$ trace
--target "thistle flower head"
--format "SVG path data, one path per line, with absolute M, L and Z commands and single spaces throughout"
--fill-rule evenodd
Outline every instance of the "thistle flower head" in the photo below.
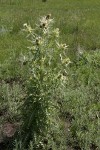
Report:
M 33 30 L 31 26 L 26 23 L 24 24 L 23 25 L 30 34 Z
M 57 41 L 56 43 L 58 48 L 66 50 L 68 47 L 68 45 L 64 44 L 61 43 L 60 45 Z
M 24 23 L 23 26 L 26 27 L 28 26 L 27 23 Z
M 36 38 L 36 45 L 41 45 L 43 42 L 42 38 L 40 36 Z
M 50 19 L 51 15 L 52 14 L 48 14 L 46 17 L 47 20 Z
M 53 19 L 50 19 L 51 15 L 52 14 L 48 14 L 48 15 L 41 18 L 40 21 L 40 28 L 44 28 L 47 29 L 49 27 L 50 23 L 54 22 L 53 21 Z

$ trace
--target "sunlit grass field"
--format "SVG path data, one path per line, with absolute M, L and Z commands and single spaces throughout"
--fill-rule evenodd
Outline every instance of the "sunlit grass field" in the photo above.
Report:
M 69 45 L 69 49 L 71 57 L 75 57 L 74 56 L 78 49 L 85 50 L 93 50 L 100 49 L 100 1 L 98 0 L 47 0 L 47 2 L 42 2 L 42 0 L 29 0 L 31 1 L 23 0 L 0 0 L 0 60 L 1 62 L 5 60 L 10 54 L 11 53 L 15 51 L 18 52 L 25 51 L 27 46 L 27 42 L 26 41 L 24 37 L 23 39 L 23 34 L 21 31 L 22 27 L 23 29 L 23 24 L 27 22 L 34 26 L 37 19 L 37 18 L 46 14 L 51 13 L 55 20 L 55 25 L 59 28 L 61 29 L 61 39 L 63 39 Z

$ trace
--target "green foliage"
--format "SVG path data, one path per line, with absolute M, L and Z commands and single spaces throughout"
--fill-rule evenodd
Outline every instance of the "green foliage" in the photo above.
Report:
M 11 52 L 10 55 L 10 57 L 2 63 L 0 65 L 0 79 L 5 81 L 6 82 L 10 83 L 10 82 L 12 83 L 13 81 L 18 82 L 23 82 L 27 77 L 28 67 L 27 60 L 28 58 L 26 57 L 29 57 L 23 54 L 22 53 L 18 54 L 14 52 Z
M 15 116 L 20 115 L 20 112 L 19 109 L 20 111 L 19 107 L 23 104 L 22 98 L 23 100 L 24 94 L 24 90 L 23 90 L 21 85 L 18 83 L 11 83 L 11 85 L 8 84 L 3 81 L 1 87 L 1 95 L 0 106 L 0 110 L 5 109 L 7 110 L 5 111 L 8 111 L 10 117 L 11 117 Z
M 84 0 L 62 0 L 53 0 L 49 0 L 45 3 L 40 0 L 30 0 L 30 2 L 26 0 L 1 0 L 0 3 L 0 60 L 1 62 L 0 67 L 0 127 L 2 126 L 2 122 L 8 121 L 22 123 L 22 114 L 25 125 L 23 122 L 24 135 L 26 135 L 26 142 L 24 141 L 27 146 L 29 142 L 29 149 L 33 150 L 35 145 L 38 149 L 42 146 L 46 149 L 50 149 L 51 144 L 53 149 L 81 149 L 87 150 L 94 149 L 100 149 L 100 135 L 99 131 L 100 117 L 99 113 L 100 107 L 99 101 L 100 93 L 100 62 L 100 25 L 99 21 L 100 11 L 100 0 L 92 1 Z M 49 12 L 52 13 L 56 20 L 56 26 L 61 29 L 61 38 L 56 37 L 54 32 L 52 36 L 50 31 L 49 37 L 43 35 L 42 28 L 41 29 L 37 26 L 34 32 L 31 27 L 28 29 L 32 29 L 32 33 L 36 32 L 36 36 L 32 39 L 31 32 L 28 38 L 32 44 L 27 55 L 27 46 L 29 45 L 29 41 L 25 39 L 25 35 L 21 30 L 23 22 L 28 22 L 34 26 L 38 16 L 42 15 Z M 61 46 L 58 41 L 62 38 L 64 42 L 66 39 L 69 46 L 69 55 L 74 62 L 70 63 L 69 71 L 66 72 L 66 67 L 63 68 L 63 62 L 61 62 L 61 55 L 59 58 L 60 49 L 57 47 Z M 32 128 L 36 127 L 36 130 L 40 129 L 45 131 L 37 134 L 34 140 L 34 132 L 28 123 L 31 115 L 34 117 L 41 116 L 36 120 L 34 121 L 30 119 L 30 125 L 32 122 Z M 15 144 L 15 150 L 25 150 L 22 138 L 20 136 L 18 140 L 16 137 Z M 95 50 L 95 52 L 84 53 L 76 58 L 77 52 L 85 50 Z M 59 109 L 67 119 L 63 118 L 59 120 Z M 60 135 L 64 129 L 67 139 L 67 148 L 65 145 L 65 135 Z M 21 110 L 21 107 L 25 100 L 25 109 Z M 36 98 L 36 102 L 33 104 L 34 99 L 32 94 L 34 94 Z M 40 121 L 43 115 L 44 122 Z M 49 104 L 52 110 L 48 110 Z M 26 94 L 25 86 L 27 86 L 27 92 Z M 52 25 L 50 30 L 54 30 Z M 49 122 L 54 123 L 50 126 Z M 33 63 L 33 58 L 35 59 L 35 63 Z M 41 108 L 41 114 L 40 111 L 36 111 Z M 35 126 L 37 120 L 39 123 Z M 60 126 L 55 128 L 56 124 Z M 51 130 L 46 134 L 49 128 Z M 58 29 L 54 31 L 58 33 Z M 46 49 L 48 53 L 44 53 Z M 49 118 L 47 114 L 51 114 Z M 50 60 L 51 65 L 48 64 Z M 17 51 L 20 55 L 16 54 Z M 45 57 L 45 60 L 41 59 Z M 27 78 L 27 84 L 25 82 Z M 55 105 L 57 109 L 54 109 Z M 31 139 L 28 138 L 30 135 Z M 30 105 L 30 110 L 28 109 Z M 28 129 L 27 126 L 31 128 Z M 37 93 L 38 99 L 36 96 Z M 29 135 L 26 133 L 29 132 Z M 55 116 L 57 116 L 55 120 Z M 48 142 L 48 144 L 44 144 Z
M 100 101 L 99 103 L 100 97 L 100 72 L 99 68 L 100 56 L 100 52 L 98 51 L 94 51 L 96 52 L 86 53 L 86 52 L 80 55 L 77 62 L 72 65 L 71 64 L 70 71 L 65 94 L 65 101 L 62 109 L 63 109 L 65 115 L 67 118 L 67 123 L 69 119 L 70 121 L 70 126 L 67 138 L 67 144 L 71 144 L 73 147 L 77 146 L 77 150 L 79 146 L 81 149 L 90 150 L 94 145 L 94 147 L 99 149 L 100 147 L 100 138 L 99 134 L 100 134 L 99 130 L 100 126 L 100 116 L 99 112 L 100 108 Z
M 74 55 L 80 43 L 81 48 L 87 50 L 93 50 L 100 49 L 100 24 L 99 20 L 100 12 L 99 6 L 100 8 L 100 2 L 99 0 L 95 0 L 95 2 L 92 0 L 62 0 L 51 0 L 47 0 L 47 2 L 42 2 L 42 0 L 29 0 L 31 1 L 23 0 L 0 0 L 0 61 L 3 61 L 2 62 L 9 57 L 9 53 L 13 50 L 18 52 L 22 51 L 23 52 L 25 51 L 28 44 L 28 43 L 24 37 L 20 30 L 22 28 L 22 24 L 26 22 L 33 24 L 33 27 L 35 24 L 33 23 L 37 21 L 38 16 L 41 16 L 47 13 L 52 13 L 54 17 L 55 19 L 56 17 L 56 24 L 61 30 L 61 35 L 64 41 L 67 41 L 67 43 L 70 47 L 69 52 L 72 58 Z
M 16 53 L 12 53 L 11 57 L 7 60 L 3 61 L 5 62 L 1 64 L 0 69 L 0 107 L 1 117 L 3 118 L 4 122 L 11 120 L 12 123 L 14 121 L 21 116 L 20 111 L 21 108 L 20 108 L 23 103 L 23 99 L 25 96 L 25 89 L 24 82 L 27 76 L 27 69 L 28 71 L 27 65 L 24 65 L 24 64 L 26 60 L 22 58 L 27 58 L 23 55 L 21 53 L 19 57 Z M 2 123 L 2 118 L 0 122 Z M 3 114 L 7 114 L 8 115 L 3 115 Z
M 58 88 L 62 88 L 65 85 L 66 81 L 66 70 L 67 66 L 70 61 L 66 56 L 67 45 L 59 43 L 59 29 L 53 27 L 53 19 L 50 18 L 50 14 L 40 19 L 40 22 L 37 24 L 35 29 L 32 29 L 30 25 L 24 24 L 25 29 L 23 30 L 27 32 L 28 32 L 28 38 L 32 44 L 33 45 L 29 47 L 29 56 L 30 56 L 28 61 L 29 67 L 29 77 L 26 84 L 27 90 L 27 95 L 22 109 L 23 119 L 23 126 L 22 131 L 23 140 L 22 138 L 23 146 L 27 147 L 32 140 L 33 145 L 33 149 L 40 149 L 41 146 L 43 150 L 44 149 L 52 147 L 54 149 L 60 149 L 61 142 L 58 140 L 56 136 L 60 137 L 60 126 L 59 121 L 60 123 L 59 114 L 59 106 L 55 97 L 58 90 Z M 43 144 L 43 140 L 46 138 L 48 142 L 48 144 L 47 145 Z M 56 139 L 57 140 L 60 142 L 56 143 Z M 55 139 L 54 141 L 53 138 L 55 138 Z M 61 93 L 58 94 L 61 95 Z

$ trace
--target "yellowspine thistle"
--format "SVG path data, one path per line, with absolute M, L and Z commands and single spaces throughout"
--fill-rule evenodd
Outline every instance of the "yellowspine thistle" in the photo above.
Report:
M 45 29 L 43 28 L 47 29 L 49 25 L 53 20 L 54 19 L 50 19 L 51 15 L 52 14 L 48 14 L 48 15 L 41 18 L 40 21 L 40 28 L 42 28 Z
M 23 26 L 26 28 L 29 33 L 32 33 L 33 30 L 31 26 L 29 24 L 28 26 L 26 22 Z
M 48 14 L 46 17 L 47 20 L 50 19 L 51 15 L 52 14 Z
M 40 45 L 44 42 L 43 41 L 41 37 L 37 37 L 39 38 L 36 38 L 36 45 Z

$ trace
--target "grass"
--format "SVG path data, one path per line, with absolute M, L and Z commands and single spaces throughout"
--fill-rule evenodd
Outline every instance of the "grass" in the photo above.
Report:
M 70 145 L 70 143 L 78 148 L 79 146 L 82 149 L 88 150 L 93 149 L 93 148 L 93 144 L 95 148 L 94 149 L 99 149 L 100 138 L 99 133 L 99 128 L 100 118 L 99 114 L 100 104 L 99 102 L 100 92 L 99 88 L 100 84 L 99 85 L 100 77 L 100 72 L 98 69 L 99 65 L 98 63 L 100 59 L 100 53 L 98 50 L 97 52 L 87 53 L 84 55 L 80 57 L 75 66 L 73 64 L 72 67 L 73 69 L 70 68 L 69 79 L 68 84 L 67 82 L 66 96 L 65 101 L 63 109 L 63 110 L 66 115 L 67 121 L 68 123 L 70 119 L 70 129 L 68 133 L 69 136 L 67 136 L 67 141 Z
M 99 0 L 93 1 L 94 0 L 89 1 L 85 0 L 84 1 L 80 0 L 63 0 L 63 3 L 62 0 L 47 0 L 49 1 L 43 3 L 42 0 L 33 0 L 35 1 L 30 0 L 30 2 L 29 2 L 25 0 L 18 1 L 20 0 L 13 1 L 15 0 L 1 0 L 0 3 L 0 30 L 1 31 L 2 28 L 6 29 L 9 31 L 6 33 L 2 33 L 0 32 L 0 60 L 2 61 L 7 58 L 9 53 L 13 50 L 18 52 L 19 51 L 25 51 L 25 47 L 27 46 L 26 40 L 24 40 L 21 31 L 22 28 L 24 23 L 27 22 L 34 26 L 34 24 L 38 17 L 50 13 L 52 14 L 56 21 L 56 26 L 57 26 L 62 29 L 61 30 L 61 34 L 62 34 L 61 38 L 63 38 L 70 47 L 70 50 L 71 56 L 75 57 L 73 56 L 80 45 L 81 49 L 90 50 L 100 49 L 100 31 L 99 20 L 100 12 L 99 8 L 100 6 L 100 2 Z
M 21 107 L 25 98 L 27 93 L 25 83 L 29 75 L 29 70 L 27 62 L 27 48 L 30 44 L 22 31 L 23 25 L 25 23 L 31 24 L 34 28 L 36 20 L 41 16 L 51 13 L 54 18 L 56 27 L 60 28 L 60 41 L 65 42 L 69 45 L 68 54 L 72 62 L 69 66 L 67 70 L 67 76 L 68 80 L 65 87 L 62 89 L 58 90 L 53 100 L 57 100 L 60 106 L 61 116 L 61 124 L 63 124 L 61 131 L 65 130 L 65 135 L 60 137 L 54 134 L 54 137 L 57 141 L 59 147 L 59 141 L 62 141 L 64 147 L 59 148 L 61 150 L 65 150 L 67 147 L 67 150 L 100 150 L 100 136 L 99 132 L 100 122 L 100 101 L 99 103 L 100 95 L 100 41 L 100 22 L 99 18 L 100 14 L 100 1 L 98 0 L 92 1 L 94 0 L 62 0 L 47 0 L 47 2 L 42 2 L 42 0 L 29 0 L 31 1 L 23 0 L 0 0 L 0 61 L 1 65 L 0 80 L 1 87 L 0 94 L 0 137 L 1 139 L 2 122 L 7 122 L 14 123 L 17 128 L 22 120 Z M 9 143 L 8 146 L 11 147 L 6 150 L 13 149 L 11 144 L 15 142 L 11 139 L 7 142 L 5 137 L 3 137 L 6 144 Z M 21 146 L 21 141 L 16 141 L 16 146 L 15 150 L 19 150 Z M 30 150 L 34 150 L 31 144 L 30 146 Z M 60 97 L 59 91 L 64 97 Z M 55 128 L 53 125 L 53 131 Z M 25 56 L 26 62 L 24 59 Z

